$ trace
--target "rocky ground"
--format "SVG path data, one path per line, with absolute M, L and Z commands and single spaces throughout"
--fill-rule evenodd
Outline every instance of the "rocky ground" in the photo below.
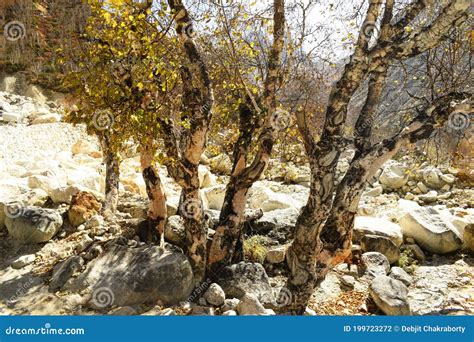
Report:
M 190 265 L 181 252 L 184 236 L 182 221 L 176 214 L 180 188 L 162 170 L 168 201 L 169 218 L 165 234 L 167 244 L 165 250 L 141 241 L 137 233 L 147 211 L 146 189 L 140 173 L 139 160 L 132 149 L 125 154 L 121 167 L 121 195 L 117 220 L 109 223 L 98 214 L 103 196 L 105 171 L 97 141 L 80 126 L 74 127 L 61 121 L 61 109 L 51 102 L 38 102 L 31 99 L 0 92 L 0 142 L 0 292 L 0 314 L 67 314 L 164 315 L 187 314 L 224 315 L 251 314 L 267 315 L 282 313 L 279 307 L 293 299 L 284 287 L 287 270 L 284 263 L 285 250 L 292 237 L 292 227 L 308 195 L 309 170 L 307 166 L 283 165 L 275 160 L 263 178 L 251 188 L 247 205 L 249 210 L 263 212 L 262 216 L 246 224 L 245 262 L 225 268 L 216 276 L 218 284 L 209 280 L 194 290 Z M 474 314 L 473 272 L 474 268 L 474 191 L 459 175 L 455 168 L 420 163 L 407 156 L 387 163 L 370 183 L 361 201 L 354 231 L 354 264 L 339 264 L 315 292 L 306 314 L 366 315 L 371 314 Z M 201 189 L 211 228 L 223 201 L 230 161 L 226 156 L 209 156 L 200 167 Z M 349 164 L 343 160 L 338 166 L 338 178 L 342 177 Z

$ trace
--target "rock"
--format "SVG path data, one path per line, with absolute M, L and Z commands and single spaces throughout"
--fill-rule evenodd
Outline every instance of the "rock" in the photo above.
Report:
M 22 113 L 16 112 L 3 112 L 2 115 L 3 121 L 9 123 L 9 122 L 14 123 L 22 123 L 24 119 L 24 115 Z
M 10 235 L 18 241 L 27 244 L 34 244 L 49 241 L 60 229 L 63 223 L 61 215 L 56 211 L 52 209 L 44 209 L 32 206 L 26 207 L 17 206 L 13 207 L 7 205 L 6 210 L 10 213 L 6 215 L 5 224 Z
M 204 294 L 204 298 L 210 305 L 217 306 L 221 306 L 225 301 L 225 294 L 223 290 L 218 284 L 214 283 L 212 283 L 209 287 Z
M 28 178 L 28 186 L 32 189 L 38 188 L 43 190 L 51 197 L 53 190 L 61 187 L 66 185 L 66 183 L 61 181 L 57 178 L 50 177 L 42 175 L 33 175 Z
M 280 247 L 273 248 L 268 250 L 266 256 L 266 261 L 272 264 L 276 264 L 281 263 L 285 260 L 285 258 L 287 246 L 278 246 Z
M 467 250 L 471 250 L 469 251 L 474 252 L 474 224 L 468 224 L 464 229 L 464 248 Z
M 392 264 L 398 261 L 400 257 L 400 251 L 398 247 L 388 238 L 383 236 L 371 235 L 365 235 L 361 240 L 361 247 L 363 252 L 377 252 L 381 253 L 386 256 L 390 264 Z
M 93 194 L 84 191 L 80 191 L 72 197 L 70 206 L 68 211 L 68 215 L 70 223 L 75 227 L 76 227 L 84 223 L 94 215 L 97 214 L 101 207 L 101 205 Z
M 301 208 L 302 204 L 297 201 L 292 197 L 281 193 L 277 193 L 266 187 L 257 187 L 252 189 L 251 195 L 248 201 L 250 208 L 255 209 L 261 209 L 265 212 L 267 212 L 279 209 L 283 209 L 293 207 Z
M 438 192 L 434 190 L 432 190 L 427 193 L 423 195 L 420 195 L 419 198 L 421 200 L 425 203 L 431 203 L 436 202 L 436 201 L 438 197 Z
M 341 284 L 342 286 L 347 288 L 352 289 L 355 287 L 355 278 L 352 276 L 348 275 L 344 275 L 340 278 Z
M 34 262 L 36 257 L 34 254 L 28 254 L 30 255 L 25 255 L 21 256 L 16 259 L 11 263 L 11 267 L 15 269 L 20 269 Z
M 113 305 L 122 306 L 142 304 L 148 302 L 161 301 L 166 304 L 176 304 L 188 298 L 194 286 L 194 280 L 191 265 L 184 254 L 175 252 L 165 251 L 157 246 L 147 246 L 135 248 L 130 248 L 118 245 L 110 245 L 108 249 L 99 257 L 91 261 L 84 272 L 71 282 L 67 284 L 65 289 L 72 291 L 79 291 L 91 287 L 92 293 L 91 307 L 104 309 Z
M 199 165 L 198 169 L 198 173 L 200 186 L 202 188 L 208 188 L 216 185 L 216 179 L 215 175 L 212 174 L 207 166 L 203 165 Z
M 49 292 L 55 292 L 61 289 L 66 283 L 76 272 L 80 271 L 85 261 L 79 256 L 74 255 L 65 260 L 66 261 L 61 262 L 54 267 L 52 277 L 49 286 Z
M 454 175 L 450 174 L 443 174 L 439 177 L 446 183 L 449 184 L 453 184 L 455 181 L 456 177 Z
M 383 193 L 383 189 L 382 186 L 378 186 L 366 191 L 365 191 L 363 195 L 366 196 L 371 197 L 375 197 L 379 196 Z
M 316 316 L 317 314 L 314 310 L 308 307 L 307 306 L 303 315 L 306 316 Z
M 97 147 L 95 146 L 91 143 L 85 140 L 79 140 L 71 146 L 71 151 L 74 155 L 83 153 L 84 154 L 88 154 L 97 151 Z
M 429 166 L 422 171 L 423 180 L 425 184 L 429 187 L 436 189 L 438 189 L 443 185 L 443 181 L 441 180 L 442 172 L 438 169 L 434 167 L 430 166 Z
M 240 262 L 240 263 L 225 267 L 219 276 L 218 282 L 221 286 L 225 293 L 227 298 L 241 298 L 246 294 L 250 294 L 254 295 L 263 303 L 274 303 L 274 295 L 264 268 L 261 264 L 248 262 Z
M 391 240 L 396 246 L 400 246 L 403 240 L 401 228 L 398 224 L 392 222 L 386 219 L 367 216 L 357 216 L 354 223 L 353 238 L 353 242 L 359 243 L 364 235 L 376 235 L 385 237 Z
M 390 264 L 387 258 L 382 254 L 378 252 L 367 252 L 362 255 L 361 260 L 361 264 L 362 272 L 366 274 L 370 277 L 375 277 L 381 275 L 386 275 L 390 268 Z
M 59 122 L 61 119 L 60 115 L 52 113 L 48 114 L 47 114 L 36 117 L 31 123 L 34 125 L 38 124 L 42 124 Z
M 401 251 L 409 250 L 413 257 L 421 263 L 423 263 L 424 262 L 426 258 L 424 253 L 420 247 L 418 245 L 414 244 L 405 244 L 400 247 Z
M 204 193 L 208 201 L 209 207 L 209 209 L 216 210 L 221 210 L 224 201 L 226 189 L 226 185 L 218 185 L 211 187 L 204 190 Z
M 69 170 L 67 174 L 67 184 L 77 186 L 95 192 L 103 193 L 105 190 L 104 176 L 103 178 L 96 170 L 88 167 L 81 167 L 74 170 Z M 139 181 L 143 182 L 143 178 Z M 146 195 L 146 191 L 142 194 Z M 122 182 L 125 180 L 121 180 Z M 144 188 L 144 182 L 143 185 Z
M 311 176 L 311 174 L 308 166 L 304 165 L 305 166 L 296 166 L 295 164 L 291 163 L 285 167 L 284 181 L 287 183 L 298 183 L 296 184 L 306 183 L 310 182 Z
M 191 311 L 191 315 L 200 316 L 214 316 L 214 310 L 212 307 L 197 305 L 195 306 L 193 306 Z
M 137 309 L 131 306 L 126 306 L 124 307 L 119 307 L 112 310 L 108 313 L 109 315 L 120 316 L 127 316 L 138 315 L 138 313 Z
M 462 239 L 454 225 L 449 222 L 443 214 L 434 208 L 428 207 L 420 207 L 420 208 L 412 210 L 407 213 L 399 219 L 399 223 L 405 236 L 414 238 L 421 247 L 433 253 L 443 254 L 455 251 L 462 247 Z
M 212 171 L 213 172 L 219 174 L 230 174 L 232 169 L 232 162 L 230 158 L 227 154 L 222 154 L 215 157 L 209 159 L 209 165 Z
M 55 203 L 65 203 L 70 204 L 71 202 L 72 197 L 77 194 L 80 190 L 77 186 L 64 186 L 57 188 L 53 189 L 50 193 L 51 200 Z
M 387 315 L 410 315 L 410 310 L 407 295 L 408 295 L 408 291 L 405 285 L 400 281 L 384 275 L 381 275 L 374 278 L 369 287 L 369 293 L 379 309 L 380 309 Z
M 429 190 L 427 186 L 422 182 L 418 182 L 417 184 L 417 188 L 419 189 L 421 193 L 427 193 Z
M 241 299 L 239 303 L 236 308 L 239 315 L 267 315 L 267 313 L 264 307 L 260 302 L 256 296 L 252 294 L 245 294 Z
M 236 298 L 233 298 L 229 299 L 225 299 L 223 306 L 221 307 L 221 311 L 223 312 L 231 310 L 236 310 L 237 305 L 239 304 L 240 300 Z
M 384 168 L 379 178 L 380 183 L 390 189 L 398 189 L 405 185 L 408 180 L 408 176 L 406 172 L 406 166 L 402 164 L 395 161 L 389 161 Z
M 413 278 L 401 268 L 396 266 L 395 266 L 391 268 L 389 276 L 390 277 L 397 280 L 401 281 L 403 283 L 408 287 L 412 285 L 413 283 Z
M 229 310 L 224 312 L 221 314 L 224 316 L 236 316 L 237 314 L 237 312 L 233 310 Z
M 274 210 L 269 212 L 265 212 L 261 218 L 255 221 L 247 222 L 246 221 L 247 229 L 254 234 L 267 235 L 271 238 L 275 239 L 281 243 L 287 243 L 292 236 L 292 232 L 299 214 L 299 209 L 291 207 L 286 209 Z
M 184 221 L 182 217 L 178 215 L 174 215 L 169 217 L 166 223 L 165 230 L 165 239 L 169 242 L 175 245 L 180 246 L 184 245 L 185 238 L 185 234 Z

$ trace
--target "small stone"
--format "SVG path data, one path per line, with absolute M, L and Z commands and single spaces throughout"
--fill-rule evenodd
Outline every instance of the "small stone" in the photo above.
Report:
M 317 315 L 315 311 L 312 309 L 308 307 L 307 306 L 303 315 L 306 316 L 315 316 Z
M 355 279 L 353 276 L 345 275 L 340 278 L 341 282 L 341 286 L 342 285 L 347 288 L 352 289 L 355 287 Z
M 398 261 L 400 257 L 400 251 L 397 245 L 393 241 L 388 238 L 383 236 L 371 235 L 370 234 L 364 236 L 361 240 L 361 247 L 364 252 L 377 252 L 381 253 L 387 257 L 388 261 L 392 264 Z
M 442 174 L 440 177 L 442 180 L 448 184 L 450 184 L 454 183 L 455 179 L 455 176 L 451 174 Z
M 422 249 L 416 244 L 405 244 L 407 245 L 402 245 L 401 248 L 402 251 L 406 250 L 410 251 L 415 259 L 422 263 L 424 262 L 426 258 L 424 253 Z
M 239 315 L 266 315 L 267 313 L 265 309 L 256 296 L 251 294 L 245 294 L 241 299 L 239 303 L 236 308 Z
M 193 306 L 192 308 L 191 315 L 208 316 L 214 316 L 214 310 L 212 307 L 202 306 Z
M 235 298 L 230 298 L 232 299 L 225 299 L 224 303 L 221 309 L 224 312 L 230 310 L 236 310 L 237 306 L 239 303 L 240 302 L 239 299 Z
M 11 264 L 11 267 L 15 269 L 20 269 L 34 262 L 36 257 L 34 254 L 29 254 L 31 255 L 25 255 L 21 256 L 13 261 Z
M 401 268 L 396 266 L 392 267 L 390 272 L 389 277 L 400 281 L 406 285 L 408 287 L 412 285 L 413 283 L 413 278 Z
M 138 315 L 138 313 L 137 309 L 131 306 L 127 306 L 123 307 L 119 307 L 109 311 L 109 315 L 121 316 L 125 316 Z
M 221 314 L 224 316 L 237 316 L 237 312 L 233 310 L 229 310 L 224 312 Z
M 214 283 L 212 283 L 207 290 L 204 295 L 205 300 L 210 304 L 216 306 L 221 306 L 225 301 L 225 294 L 223 290 L 218 284 Z
M 266 255 L 266 261 L 272 264 L 276 264 L 281 263 L 285 260 L 286 248 L 286 246 L 281 246 L 268 250 L 268 251 Z
M 362 254 L 361 261 L 362 271 L 371 277 L 375 277 L 379 275 L 386 275 L 390 268 L 390 264 L 386 256 L 378 252 L 367 252 Z

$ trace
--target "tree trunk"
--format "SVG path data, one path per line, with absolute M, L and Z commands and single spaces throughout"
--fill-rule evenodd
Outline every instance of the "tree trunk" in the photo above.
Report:
M 276 94 L 278 83 L 278 73 L 281 63 L 280 61 L 284 43 L 285 25 L 285 11 L 284 0 L 274 0 L 274 20 L 273 35 L 274 39 L 270 53 L 263 97 L 263 101 L 267 113 L 266 122 L 258 138 L 258 150 L 251 165 L 247 166 L 248 152 L 252 138 L 258 124 L 258 114 L 250 103 L 251 98 L 239 107 L 240 135 L 234 149 L 234 163 L 231 178 L 226 189 L 226 193 L 220 216 L 209 252 L 209 269 L 216 273 L 223 267 L 232 263 L 241 261 L 243 257 L 242 227 L 244 220 L 244 214 L 248 190 L 260 177 L 268 166 L 272 149 L 278 130 L 282 128 L 280 121 L 286 119 L 280 117 L 281 113 L 277 112 Z
M 148 241 L 153 240 L 153 236 L 157 236 L 161 247 L 164 247 L 164 234 L 167 216 L 166 196 L 164 190 L 160 177 L 153 164 L 154 153 L 154 149 L 147 146 L 142 145 L 140 158 L 142 173 L 146 186 L 147 193 L 149 200 L 149 206 L 147 214 L 149 221 L 149 228 L 147 232 L 141 232 L 143 237 Z
M 106 133 L 99 137 L 103 153 L 103 157 L 106 167 L 105 190 L 105 198 L 104 205 L 102 209 L 103 215 L 106 217 L 112 216 L 116 211 L 119 195 L 119 178 L 120 174 L 119 163 L 116 153 L 112 150 L 110 143 L 110 136 Z

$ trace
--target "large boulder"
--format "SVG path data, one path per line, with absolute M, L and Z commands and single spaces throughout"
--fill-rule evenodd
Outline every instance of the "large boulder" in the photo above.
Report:
M 24 207 L 20 205 L 5 205 L 5 225 L 10 235 L 21 243 L 32 244 L 49 241 L 60 229 L 63 223 L 61 215 L 56 211 L 52 209 L 46 209 L 30 206 Z
M 386 187 L 390 189 L 398 189 L 402 187 L 406 184 L 408 180 L 408 176 L 406 166 L 403 164 L 395 161 L 391 161 L 386 164 L 379 178 L 379 182 Z
M 407 213 L 399 219 L 399 223 L 405 236 L 413 238 L 423 248 L 433 253 L 443 254 L 455 251 L 461 248 L 463 244 L 462 238 L 454 225 L 442 213 L 435 209 L 430 207 L 420 207 Z
M 379 309 L 380 309 L 387 315 L 410 315 L 410 309 L 408 301 L 408 291 L 406 286 L 400 281 L 384 275 L 380 275 L 373 279 L 369 287 L 369 293 Z
M 378 252 L 386 256 L 391 265 L 399 260 L 400 256 L 400 252 L 399 247 L 392 242 L 389 238 L 381 236 L 373 235 L 365 235 L 361 240 L 361 247 L 363 252 Z
M 219 279 L 218 281 L 225 293 L 227 298 L 242 298 L 244 295 L 249 294 L 255 295 L 262 303 L 274 303 L 274 294 L 265 270 L 261 264 L 248 262 L 240 262 L 240 263 L 225 267 L 219 275 Z
M 401 227 L 397 224 L 390 221 L 384 218 L 380 218 L 367 216 L 357 216 L 355 219 L 353 233 L 353 240 L 355 243 L 359 243 L 364 235 L 373 235 L 382 236 L 387 238 L 391 240 L 396 246 L 400 246 L 403 241 L 403 237 Z
M 289 208 L 293 207 L 300 208 L 303 204 L 292 197 L 286 194 L 280 193 L 275 192 L 268 188 L 264 186 L 259 186 L 252 189 L 248 202 L 251 209 L 261 209 L 265 212 L 281 209 Z
M 101 309 L 107 308 L 113 305 L 119 306 L 136 305 L 149 302 L 154 303 L 161 301 L 166 304 L 175 304 L 187 299 L 193 289 L 194 283 L 192 268 L 186 256 L 180 253 L 165 251 L 157 246 L 148 246 L 136 248 L 130 248 L 117 245 L 113 245 L 100 256 L 88 264 L 86 269 L 82 274 L 65 285 L 64 290 L 80 291 L 89 287 L 92 291 L 91 306 Z
M 474 252 L 474 224 L 468 224 L 464 229 L 464 248 L 472 252 Z

